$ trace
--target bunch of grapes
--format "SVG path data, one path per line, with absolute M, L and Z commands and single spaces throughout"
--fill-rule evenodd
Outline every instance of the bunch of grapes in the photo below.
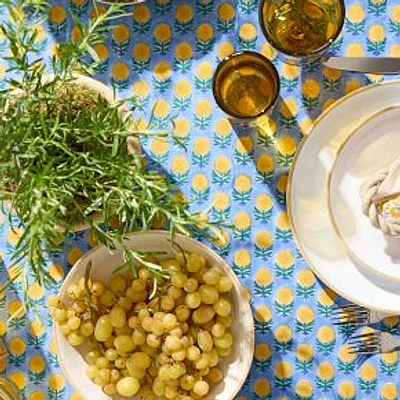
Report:
M 79 282 L 68 287 L 69 304 L 62 305 L 54 301 L 53 316 L 71 346 L 85 345 L 88 377 L 108 395 L 118 394 L 127 397 L 139 394 L 143 399 L 206 400 L 211 385 L 223 381 L 223 373 L 220 367 L 220 361 L 231 354 L 233 339 L 230 329 L 232 323 L 230 294 L 233 282 L 217 268 L 209 266 L 204 258 L 196 254 L 180 253 L 173 259 L 157 261 L 170 275 L 170 279 L 160 281 L 154 295 L 154 277 L 145 269 L 139 269 L 138 276 L 114 275 L 108 288 L 100 282 L 95 282 L 82 278 Z

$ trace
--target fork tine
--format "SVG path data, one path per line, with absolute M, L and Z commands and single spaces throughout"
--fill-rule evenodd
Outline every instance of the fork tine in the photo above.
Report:
M 348 354 L 368 355 L 373 354 L 378 354 L 381 352 L 379 348 L 375 347 L 375 348 L 359 350 L 360 349 L 355 349 L 348 352 Z
M 380 331 L 372 331 L 374 332 L 369 332 L 357 335 L 356 336 L 352 336 L 351 340 L 357 339 L 361 339 L 365 338 L 374 337 L 380 338 Z
M 365 324 L 366 320 L 364 319 L 349 319 L 345 320 L 337 320 L 333 322 L 333 325 L 338 326 L 349 325 L 360 326 Z
M 354 304 L 350 304 L 348 305 L 347 305 L 337 308 L 332 312 L 333 314 L 338 313 L 345 311 L 350 311 L 354 310 L 368 312 L 368 310 L 360 306 Z

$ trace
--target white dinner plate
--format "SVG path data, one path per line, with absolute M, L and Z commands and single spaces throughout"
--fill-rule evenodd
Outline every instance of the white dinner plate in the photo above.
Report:
M 340 149 L 330 177 L 330 205 L 333 223 L 336 227 L 339 235 L 352 254 L 375 273 L 383 275 L 389 279 L 394 279 L 400 281 L 400 238 L 387 236 L 379 229 L 373 227 L 368 217 L 363 214 L 360 193 L 360 189 L 364 181 L 389 165 L 400 156 L 400 107 L 389 107 L 381 110 L 369 117 L 368 120 L 356 127 Z
M 288 211 L 294 234 L 302 254 L 318 277 L 340 295 L 353 302 L 375 310 L 393 314 L 400 314 L 400 286 L 398 282 L 372 272 L 350 254 L 335 230 L 330 217 L 328 198 L 328 178 L 340 147 L 355 127 L 369 116 L 384 108 L 394 106 L 400 102 L 400 81 L 390 81 L 384 83 L 362 88 L 339 100 L 318 118 L 312 131 L 303 142 L 296 156 L 290 175 L 288 193 Z

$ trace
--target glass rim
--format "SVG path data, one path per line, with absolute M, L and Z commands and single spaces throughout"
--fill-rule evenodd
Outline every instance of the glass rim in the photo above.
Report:
M 264 5 L 268 0 L 261 0 L 259 11 L 259 22 L 264 36 L 271 45 L 278 51 L 288 56 L 299 58 L 302 58 L 310 56 L 317 55 L 324 52 L 328 48 L 329 48 L 334 41 L 339 37 L 343 29 L 344 24 L 346 16 L 345 0 L 339 0 L 342 11 L 341 16 L 339 23 L 338 28 L 334 36 L 322 46 L 316 49 L 306 53 L 302 53 L 293 51 L 289 51 L 282 48 L 271 36 L 268 31 L 264 22 L 263 13 Z
M 231 54 L 225 57 L 218 65 L 214 73 L 213 78 L 213 86 L 212 90 L 213 92 L 214 98 L 217 104 L 225 113 L 234 118 L 242 120 L 250 120 L 258 118 L 262 116 L 275 105 L 279 95 L 281 86 L 279 74 L 274 64 L 268 58 L 261 54 L 253 51 L 249 51 L 238 51 Z M 271 72 L 276 83 L 276 91 L 270 104 L 261 111 L 253 116 L 247 116 L 239 115 L 227 109 L 224 103 L 220 100 L 220 96 L 217 94 L 217 90 L 216 86 L 217 78 L 223 67 L 232 59 L 243 55 L 247 55 L 255 57 L 269 65 L 269 72 Z

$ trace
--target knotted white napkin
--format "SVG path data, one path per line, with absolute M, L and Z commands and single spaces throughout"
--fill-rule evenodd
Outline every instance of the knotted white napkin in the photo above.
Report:
M 400 193 L 400 156 L 392 164 L 378 172 L 364 182 L 360 189 L 360 194 L 362 201 L 362 209 L 364 214 L 369 217 L 370 221 L 373 226 L 382 230 L 386 235 L 393 236 L 400 236 L 400 218 L 397 218 L 389 216 L 386 217 L 381 214 L 379 207 L 380 200 L 388 199 L 393 196 Z

